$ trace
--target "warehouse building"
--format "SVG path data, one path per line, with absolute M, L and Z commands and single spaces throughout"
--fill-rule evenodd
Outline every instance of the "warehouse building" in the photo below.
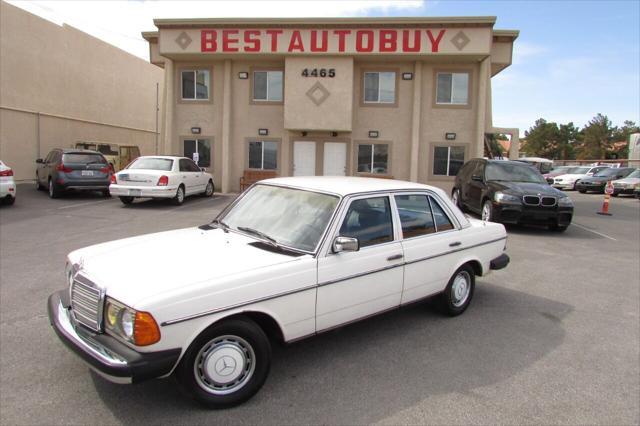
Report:
M 45 157 L 52 148 L 68 148 L 79 142 L 100 142 L 118 145 L 137 145 L 142 154 L 156 154 L 161 113 L 158 109 L 163 80 L 163 70 L 143 60 L 68 25 L 58 25 L 0 0 L 0 159 L 12 168 L 17 180 L 31 180 L 35 178 L 36 159 Z
M 190 156 L 198 160 L 199 165 L 213 170 L 217 187 L 224 192 L 241 190 L 241 182 L 267 176 L 328 175 L 373 176 L 424 182 L 449 189 L 460 165 L 470 158 L 484 155 L 486 133 L 512 133 L 511 156 L 517 158 L 518 129 L 493 127 L 491 111 L 491 78 L 511 64 L 513 44 L 519 32 L 494 29 L 495 17 L 456 17 L 449 18 L 217 19 L 163 19 L 154 21 L 159 31 L 142 33 L 150 47 L 150 62 L 165 69 L 163 101 L 164 114 L 161 141 L 163 152 Z

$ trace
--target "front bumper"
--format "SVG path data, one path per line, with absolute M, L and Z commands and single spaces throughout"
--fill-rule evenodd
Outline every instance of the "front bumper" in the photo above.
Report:
M 571 222 L 573 214 L 573 207 L 534 207 L 522 205 L 510 204 L 500 204 L 493 202 L 493 220 L 497 222 L 512 224 L 530 224 L 549 225 L 568 226 Z
M 570 182 L 556 183 L 554 182 L 551 186 L 558 189 L 565 190 L 569 189 L 570 190 L 576 188 L 577 184 L 574 182 Z
M 115 196 L 149 198 L 172 198 L 176 196 L 178 186 L 157 186 L 147 187 L 113 184 L 112 184 L 109 187 L 110 195 Z
M 592 183 L 578 182 L 576 185 L 576 190 L 601 192 L 604 192 L 605 184 L 603 183 Z
M 75 325 L 71 317 L 68 300 L 68 293 L 65 289 L 52 294 L 48 300 L 48 312 L 50 322 L 61 341 L 73 352 L 88 364 L 90 368 L 108 380 L 117 383 L 135 383 L 154 378 L 164 376 L 170 373 L 180 357 L 181 349 L 172 349 L 163 351 L 144 353 L 137 352 L 107 334 L 97 334 L 79 325 Z
M 617 195 L 622 194 L 633 195 L 634 193 L 634 188 L 615 187 L 614 185 L 614 194 Z

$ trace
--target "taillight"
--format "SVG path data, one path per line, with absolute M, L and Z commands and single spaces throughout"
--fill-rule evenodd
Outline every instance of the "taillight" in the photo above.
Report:
M 0 171 L 0 177 L 4 177 L 13 176 L 13 170 L 11 169 L 7 169 L 9 170 Z
M 60 163 L 56 168 L 56 170 L 61 171 L 65 173 L 70 173 L 74 170 L 69 167 L 67 167 L 62 163 Z
M 168 176 L 164 175 L 162 175 L 159 179 L 157 183 L 157 186 L 167 186 L 168 184 L 169 179 Z
M 105 173 L 110 173 L 112 170 L 110 166 L 106 166 L 102 168 L 101 167 L 100 172 Z
M 113 174 L 112 176 L 111 174 L 111 179 L 110 183 L 113 184 L 117 184 L 117 179 L 115 174 Z

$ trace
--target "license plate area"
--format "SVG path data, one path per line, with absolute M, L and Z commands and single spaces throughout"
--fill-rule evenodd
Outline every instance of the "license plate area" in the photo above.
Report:
M 139 189 L 129 189 L 128 191 L 128 195 L 131 196 L 140 196 L 141 194 L 141 190 Z
M 81 173 L 82 176 L 94 176 L 94 172 L 91 170 L 82 170 Z

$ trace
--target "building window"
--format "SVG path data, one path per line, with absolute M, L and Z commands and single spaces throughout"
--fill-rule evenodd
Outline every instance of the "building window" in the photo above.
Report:
M 391 104 L 395 103 L 395 94 L 396 72 L 364 72 L 364 103 L 387 103 Z
M 200 167 L 211 167 L 211 147 L 209 139 L 185 139 L 183 142 L 183 148 L 184 156 L 190 158 Z
M 209 100 L 209 70 L 182 70 L 181 75 L 182 99 L 185 100 Z
M 465 149 L 463 146 L 436 146 L 434 150 L 433 175 L 438 176 L 455 176 L 464 163 Z
M 357 171 L 360 173 L 388 174 L 388 144 L 360 144 L 358 147 L 358 164 Z
M 253 75 L 253 101 L 260 101 L 281 102 L 283 99 L 283 71 L 255 71 Z
M 464 72 L 462 73 L 437 73 L 437 87 L 436 104 L 467 105 L 469 98 L 469 73 Z
M 278 146 L 276 142 L 262 141 L 253 141 L 249 143 L 249 169 L 276 170 L 277 166 Z

